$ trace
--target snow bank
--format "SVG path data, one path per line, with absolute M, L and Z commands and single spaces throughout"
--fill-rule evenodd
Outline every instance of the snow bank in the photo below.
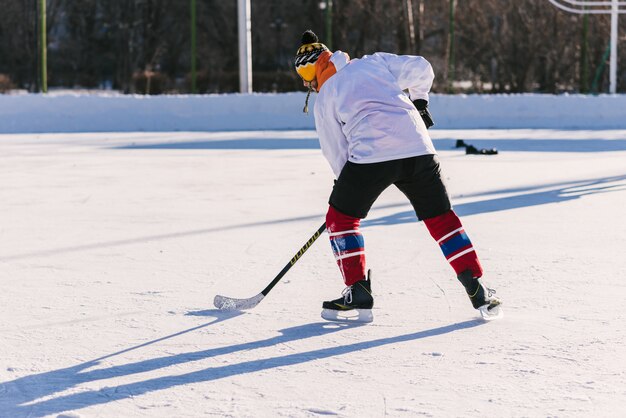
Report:
M 254 94 L 151 96 L 75 94 L 48 94 L 0 95 L 0 133 L 165 131 L 203 131 L 293 129 L 314 129 L 313 116 L 302 114 L 305 92 L 278 94 Z M 483 128 L 499 128 L 626 129 L 626 95 L 605 95 L 599 96 L 522 94 L 518 95 L 431 95 L 431 109 L 438 129 Z
M 626 129 L 626 95 L 603 95 L 599 96 L 577 95 L 555 95 L 521 94 L 518 95 L 433 95 L 431 105 L 438 128 L 447 129 L 476 128 L 493 129 L 497 128 L 560 129 Z

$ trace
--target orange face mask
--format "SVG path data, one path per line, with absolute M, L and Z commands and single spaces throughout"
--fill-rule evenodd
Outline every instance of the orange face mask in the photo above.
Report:
M 319 92 L 324 83 L 331 77 L 336 73 L 336 69 L 334 65 L 330 60 L 332 54 L 328 51 L 324 51 L 320 56 L 316 63 L 315 67 L 315 74 L 317 82 L 317 91 Z

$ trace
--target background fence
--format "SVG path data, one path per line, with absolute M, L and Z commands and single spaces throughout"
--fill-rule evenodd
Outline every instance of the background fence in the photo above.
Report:
M 435 92 L 607 92 L 609 84 L 608 60 L 609 56 L 610 15 L 573 15 L 558 9 L 545 0 L 251 0 L 253 89 L 258 92 L 296 91 L 302 87 L 292 68 L 292 59 L 304 29 L 312 28 L 331 48 L 344 50 L 354 57 L 378 51 L 423 55 L 433 63 L 437 76 L 434 87 Z M 192 30 L 195 26 L 197 82 L 196 91 L 200 93 L 236 92 L 239 88 L 237 24 L 237 0 L 46 0 L 46 43 L 48 50 L 48 83 L 51 88 L 81 88 L 112 89 L 127 93 L 184 93 L 192 91 Z M 42 82 L 38 69 L 37 6 L 44 0 L 0 0 L 0 91 L 15 89 L 38 91 Z M 626 91 L 626 66 L 622 65 L 617 77 L 617 91 Z M 622 14 L 618 39 L 624 41 L 625 34 Z M 625 48 L 621 48 L 618 60 L 625 63 Z

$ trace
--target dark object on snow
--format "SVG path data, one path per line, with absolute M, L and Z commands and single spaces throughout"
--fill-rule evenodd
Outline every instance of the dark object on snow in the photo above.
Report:
M 475 147 L 471 145 L 467 145 L 466 148 L 466 154 L 470 154 L 491 155 L 497 155 L 498 153 L 497 149 L 493 148 L 489 149 L 478 149 Z
M 495 148 L 487 149 L 478 149 L 472 145 L 466 143 L 460 139 L 456 140 L 455 148 L 466 148 L 466 154 L 489 155 L 497 155 L 499 151 Z

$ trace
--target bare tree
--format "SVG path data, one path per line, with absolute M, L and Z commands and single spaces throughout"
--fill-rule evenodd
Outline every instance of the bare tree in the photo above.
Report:
M 585 27 L 581 17 L 562 13 L 542 0 L 458 0 L 454 18 L 454 79 L 464 82 L 462 90 L 470 92 L 521 92 L 526 91 L 555 92 L 585 90 L 587 85 L 599 91 L 606 89 L 607 75 L 605 68 L 609 23 L 607 16 L 590 16 Z M 188 1 L 154 0 L 47 0 L 49 81 L 50 87 L 106 87 L 128 92 L 151 93 L 189 91 L 190 51 L 190 6 Z M 434 91 L 446 91 L 450 34 L 449 1 L 405 0 L 334 0 L 330 9 L 333 46 L 356 57 L 381 51 L 424 55 L 432 63 L 436 73 Z M 301 89 L 301 84 L 292 67 L 292 60 L 303 30 L 312 28 L 323 41 L 330 37 L 325 24 L 326 10 L 320 9 L 320 0 L 252 0 L 253 85 L 256 91 L 285 91 Z M 198 89 L 201 93 L 238 91 L 238 67 L 236 1 L 197 0 Z M 20 88 L 35 90 L 37 81 L 36 0 L 0 0 L 0 72 L 6 81 Z M 620 59 L 625 62 L 626 48 L 621 48 Z

